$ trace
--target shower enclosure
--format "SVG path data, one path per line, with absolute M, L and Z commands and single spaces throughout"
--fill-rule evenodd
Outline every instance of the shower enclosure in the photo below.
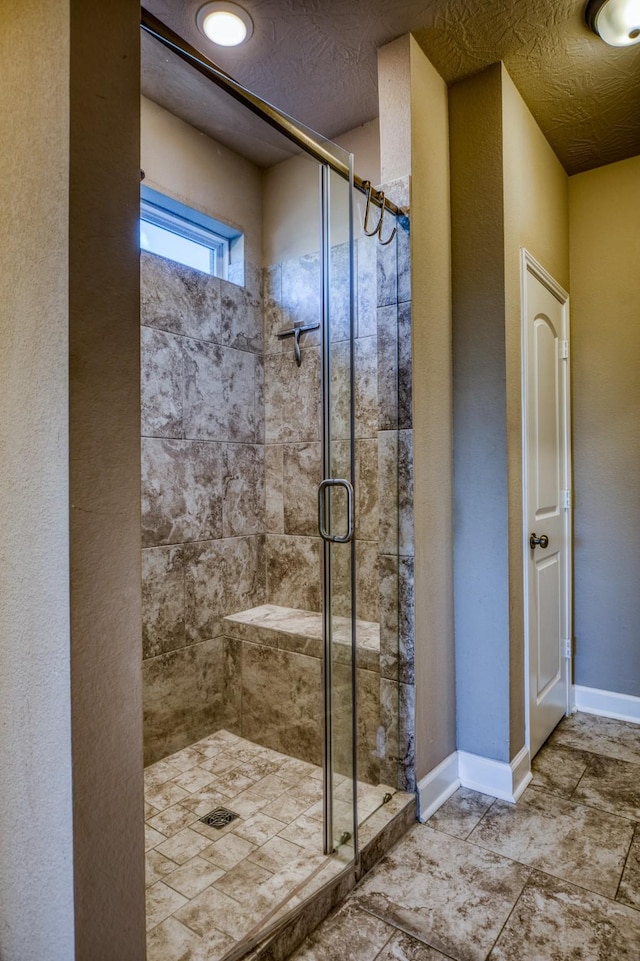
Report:
M 171 939 L 206 938 L 212 957 L 234 956 L 358 857 L 358 832 L 413 784 L 413 602 L 411 460 L 410 304 L 407 220 L 375 190 L 355 186 L 351 155 L 278 114 L 223 77 L 224 96 L 236 96 L 231 115 L 285 158 L 260 173 L 262 204 L 258 243 L 246 231 L 243 258 L 231 257 L 225 278 L 207 274 L 150 253 L 142 253 L 143 624 L 150 956 L 165 957 Z M 211 79 L 216 72 L 152 16 L 144 14 L 149 43 L 163 42 Z M 152 157 L 144 187 L 148 196 L 171 187 L 155 175 Z

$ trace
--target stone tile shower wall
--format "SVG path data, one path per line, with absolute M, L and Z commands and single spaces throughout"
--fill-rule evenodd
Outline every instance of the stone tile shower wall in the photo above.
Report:
M 141 261 L 142 377 L 142 539 L 145 760 L 148 764 L 224 726 L 229 710 L 225 672 L 229 651 L 221 627 L 224 615 L 262 602 L 265 597 L 264 529 L 265 525 L 263 362 L 262 306 L 258 271 L 249 271 L 245 289 L 144 252 Z
M 264 268 L 260 282 L 254 270 L 246 290 L 144 253 L 142 263 L 143 441 L 143 557 L 145 738 L 148 763 L 223 727 L 271 747 L 320 763 L 321 730 L 309 729 L 308 707 L 322 695 L 318 663 L 301 649 L 283 652 L 262 643 L 223 636 L 222 617 L 266 603 L 310 611 L 321 610 L 321 542 L 317 530 L 317 488 L 321 478 L 321 362 L 319 330 L 302 335 L 302 365 L 295 364 L 292 339 L 279 340 L 275 332 L 287 323 L 320 318 L 320 260 L 314 254 Z M 357 618 L 380 624 L 381 647 L 378 670 L 363 664 L 358 673 L 359 779 L 413 788 L 413 643 L 412 442 L 410 360 L 411 335 L 408 228 L 403 224 L 394 243 L 382 248 L 375 238 L 358 238 L 354 253 L 357 288 L 355 356 Z M 333 428 L 334 474 L 344 476 L 348 465 L 347 374 L 349 324 L 348 247 L 343 244 L 332 249 Z M 336 589 L 335 613 L 349 614 L 347 570 L 343 571 L 344 595 Z

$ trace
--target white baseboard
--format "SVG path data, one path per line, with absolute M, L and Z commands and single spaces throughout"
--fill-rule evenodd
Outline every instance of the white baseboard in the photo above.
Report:
M 584 687 L 574 685 L 575 708 L 580 712 L 636 723 L 640 723 L 640 697 L 633 696 Z
M 454 752 L 418 783 L 419 819 L 423 822 L 433 815 L 438 809 L 460 786 L 510 802 L 515 803 L 532 779 L 528 749 L 525 746 L 511 763 L 502 762 L 461 751 Z
M 458 772 L 462 786 L 504 800 L 515 803 L 531 780 L 530 761 L 528 750 L 525 746 L 511 763 L 503 762 L 461 751 L 458 752 L 459 762 Z
M 453 752 L 418 783 L 418 800 L 419 820 L 425 822 L 457 789 L 461 784 L 458 774 L 458 752 Z

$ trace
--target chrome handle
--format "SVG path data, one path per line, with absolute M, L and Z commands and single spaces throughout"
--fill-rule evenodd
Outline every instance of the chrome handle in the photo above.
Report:
M 535 533 L 531 533 L 529 541 L 530 547 L 533 551 L 537 545 L 544 549 L 548 547 L 549 543 L 549 539 L 547 535 L 541 535 L 538 537 Z
M 345 479 L 335 478 L 331 478 L 321 481 L 318 490 L 318 526 L 321 537 L 328 542 L 342 544 L 350 542 L 354 535 L 354 492 L 351 483 Z M 347 493 L 347 532 L 343 535 L 332 535 L 326 530 L 325 493 L 328 489 L 335 487 L 343 487 Z

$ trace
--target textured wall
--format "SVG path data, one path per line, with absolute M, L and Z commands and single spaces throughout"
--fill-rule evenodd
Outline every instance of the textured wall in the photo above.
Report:
M 568 216 L 566 175 L 501 64 L 494 66 L 450 89 L 453 208 L 456 539 L 455 543 L 456 639 L 459 749 L 509 762 L 525 744 L 525 724 L 522 570 L 522 479 L 520 250 L 524 245 L 564 285 L 568 285 Z
M 76 949 L 77 961 L 140 960 L 144 951 L 144 888 L 140 636 L 139 488 L 139 413 L 140 409 L 138 220 L 139 212 L 139 58 L 138 9 L 127 0 L 108 5 L 76 0 L 72 4 L 71 64 L 70 289 L 70 435 L 72 700 Z
M 45 12 L 38 0 L 3 3 L 3 28 L 0 34 L 0 121 L 3 176 L 0 180 L 0 201 L 3 212 L 0 260 L 0 553 L 2 601 L 0 605 L 0 729 L 2 733 L 0 780 L 0 830 L 2 854 L 0 873 L 0 956 L 6 960 L 37 961 L 48 956 L 68 961 L 74 957 L 70 714 L 68 516 L 68 309 L 69 17 L 66 3 L 50 4 Z M 43 26 L 58 42 L 43 49 L 38 39 Z M 46 830 L 34 827 L 44 812 L 48 813 Z
M 640 697 L 640 597 L 637 578 L 640 561 L 640 373 L 640 315 L 637 292 L 638 265 L 640 261 L 640 156 L 570 178 L 572 378 L 575 514 L 575 682 L 581 685 Z

